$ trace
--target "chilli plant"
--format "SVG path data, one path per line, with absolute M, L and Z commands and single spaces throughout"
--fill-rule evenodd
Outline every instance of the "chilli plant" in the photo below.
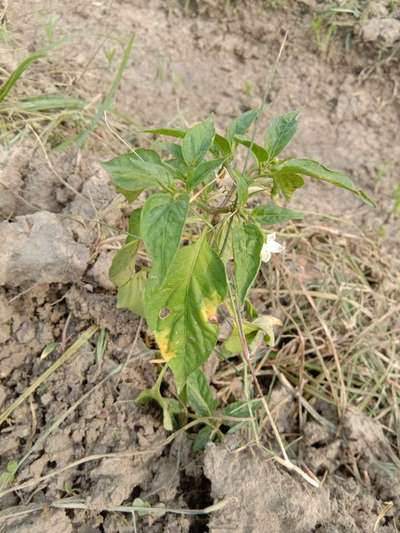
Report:
M 176 142 L 156 142 L 157 150 L 140 148 L 103 163 L 117 190 L 131 203 L 141 195 L 143 202 L 130 213 L 126 242 L 114 257 L 110 273 L 111 279 L 118 289 L 118 307 L 128 309 L 144 317 L 153 333 L 160 353 L 165 363 L 154 387 L 139 394 L 138 403 L 158 402 L 163 409 L 164 425 L 168 430 L 192 417 L 204 424 L 195 441 L 197 448 L 220 434 L 218 421 L 224 420 L 224 426 L 235 426 L 235 418 L 248 418 L 261 403 L 269 411 L 252 366 L 251 351 L 255 341 L 273 344 L 274 318 L 258 315 L 248 299 L 248 293 L 256 278 L 262 261 L 268 261 L 272 253 L 282 250 L 271 228 L 276 224 L 303 218 L 303 214 L 283 206 L 296 190 L 304 186 L 306 176 L 346 189 L 368 204 L 373 203 L 345 174 L 329 169 L 314 160 L 293 158 L 279 159 L 279 155 L 292 139 L 298 127 L 298 114 L 290 112 L 271 121 L 265 132 L 263 146 L 253 141 L 260 110 L 249 111 L 232 121 L 224 135 L 216 133 L 212 117 L 186 130 L 165 128 L 146 130 L 150 135 L 171 138 Z M 210 389 L 202 367 L 215 349 L 222 358 L 242 356 L 253 378 L 259 397 L 228 405 L 221 413 Z M 176 393 L 174 398 L 162 396 L 161 382 L 167 369 L 173 372 Z M 222 346 L 216 347 L 219 335 L 219 323 L 230 318 L 232 326 L 231 334 Z M 245 136 L 253 124 L 253 137 Z

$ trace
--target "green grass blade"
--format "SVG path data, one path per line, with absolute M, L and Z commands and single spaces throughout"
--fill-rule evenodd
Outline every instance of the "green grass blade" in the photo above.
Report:
M 74 144 L 81 147 L 103 119 L 104 112 L 110 111 L 120 83 L 128 62 L 134 42 L 135 34 L 132 34 L 124 51 L 124 53 L 120 64 L 109 91 L 104 100 L 99 105 L 88 127 L 79 134 L 67 140 L 56 147 L 56 151 L 62 151 Z
M 4 84 L 0 87 L 0 103 L 5 99 L 11 90 L 18 80 L 22 75 L 29 67 L 34 62 L 47 56 L 48 52 L 52 49 L 60 45 L 64 41 L 59 41 L 48 47 L 33 53 L 24 59 L 11 74 Z
M 79 110 L 84 108 L 87 104 L 84 100 L 60 95 L 46 95 L 44 96 L 32 97 L 19 101 L 16 105 L 21 111 L 30 112 L 42 112 L 58 110 Z

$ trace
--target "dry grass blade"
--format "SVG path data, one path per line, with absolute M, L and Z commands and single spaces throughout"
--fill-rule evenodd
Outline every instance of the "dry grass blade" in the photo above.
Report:
M 304 228 L 299 224 L 288 228 L 280 235 L 287 240 L 287 254 L 277 267 L 264 269 L 264 286 L 259 286 L 255 293 L 256 299 L 262 299 L 264 305 L 283 315 L 285 319 L 274 357 L 264 357 L 257 368 L 258 372 L 272 374 L 270 369 L 290 384 L 296 394 L 301 394 L 302 400 L 297 396 L 304 412 L 312 416 L 315 405 L 321 402 L 337 405 L 339 414 L 343 414 L 344 396 L 349 406 L 355 406 L 382 423 L 384 429 L 398 440 L 398 415 L 396 407 L 400 401 L 400 372 L 398 355 L 400 351 L 398 318 L 400 293 L 398 278 L 399 261 L 395 254 L 386 255 L 378 243 L 362 234 L 349 232 L 347 227 L 339 224 L 334 228 L 312 225 Z M 277 292 L 266 287 L 278 287 Z
M 42 504 L 32 504 L 24 507 L 20 506 L 10 508 L 0 512 L 0 521 L 25 515 L 30 514 L 49 507 L 65 509 L 69 509 L 96 510 L 96 512 L 115 512 L 128 513 L 139 512 L 143 514 L 162 514 L 167 513 L 190 516 L 205 515 L 221 510 L 230 503 L 229 499 L 224 500 L 203 509 L 179 509 L 160 506 L 155 506 L 151 507 L 138 505 L 122 506 L 106 506 L 100 509 L 98 508 L 94 509 L 84 500 L 72 499 L 64 499 Z
M 42 384 L 59 368 L 73 357 L 80 349 L 83 345 L 87 343 L 97 330 L 98 326 L 92 326 L 81 334 L 75 342 L 42 374 L 0 415 L 0 424 L 6 421 L 16 408 L 20 405 L 35 392 L 36 389 Z

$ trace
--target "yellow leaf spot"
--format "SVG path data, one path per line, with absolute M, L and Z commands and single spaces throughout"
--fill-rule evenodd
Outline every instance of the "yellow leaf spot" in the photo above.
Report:
M 217 305 L 215 304 L 215 300 L 216 299 L 212 298 L 210 299 L 205 301 L 201 311 L 202 316 L 205 322 L 217 323 L 218 322 L 217 311 Z
M 170 347 L 169 336 L 169 330 L 164 330 L 161 332 L 155 333 L 156 340 L 159 347 L 159 349 L 164 360 L 168 362 L 171 359 L 176 356 L 175 352 L 171 351 Z

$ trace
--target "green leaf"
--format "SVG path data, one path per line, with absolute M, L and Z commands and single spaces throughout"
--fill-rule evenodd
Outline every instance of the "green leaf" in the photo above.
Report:
M 235 280 L 237 291 L 240 303 L 243 303 L 250 287 L 253 283 L 257 275 L 261 262 L 261 250 L 264 243 L 264 237 L 262 232 L 256 224 L 248 223 L 236 223 L 232 228 L 232 245 L 234 262 Z
M 207 425 L 202 428 L 197 434 L 194 440 L 193 445 L 193 452 L 203 452 L 207 444 L 210 440 L 212 434 L 213 428 Z
M 240 117 L 232 121 L 232 122 L 228 128 L 227 137 L 230 143 L 234 141 L 236 136 L 241 136 L 245 134 L 252 124 L 257 118 L 259 115 L 260 109 L 253 109 L 255 110 L 250 110 L 241 115 Z
M 126 244 L 134 240 L 139 240 L 142 238 L 141 225 L 141 218 L 142 208 L 138 208 L 133 210 L 129 218 L 128 227 L 128 234 L 126 240 Z
M 127 155 L 131 158 L 137 160 L 142 160 L 157 164 L 162 164 L 161 160 L 159 156 L 155 151 L 141 148 L 139 148 L 134 151 L 128 154 Z M 144 189 L 134 190 L 135 191 L 125 189 L 117 185 L 116 184 L 116 189 L 119 193 L 124 195 L 128 202 L 131 203 L 136 200 L 143 190 Z
M 216 171 L 220 168 L 224 160 L 225 159 L 216 159 L 214 160 L 204 161 L 199 164 L 192 172 L 188 179 L 187 183 L 189 188 L 192 189 L 204 182 L 208 181 L 215 176 Z
M 229 141 L 224 137 L 216 133 L 214 139 L 213 145 L 212 148 L 212 152 L 218 156 L 226 158 L 227 157 L 231 155 L 231 147 Z
M 183 139 L 182 146 L 182 154 L 185 161 L 188 166 L 195 167 L 201 162 L 213 143 L 215 132 L 213 121 L 211 117 L 206 120 L 194 126 L 187 131 Z
M 53 341 L 46 345 L 42 351 L 40 356 L 40 360 L 44 360 L 46 358 L 57 349 L 60 347 L 60 342 Z
M 263 147 L 252 141 L 243 137 L 236 136 L 236 140 L 245 147 L 250 148 L 258 163 L 260 167 L 267 162 L 269 158 L 267 151 Z
M 18 462 L 14 460 L 8 462 L 6 468 L 0 475 L 0 490 L 3 490 L 10 486 L 13 482 L 15 478 L 15 476 L 18 470 Z
M 163 147 L 175 158 L 180 161 L 184 162 L 182 153 L 182 149 L 181 145 L 174 143 L 163 143 Z
M 139 159 L 133 154 L 129 153 L 117 157 L 109 161 L 102 162 L 101 164 L 110 175 L 115 186 L 127 191 L 140 191 L 151 188 L 157 188 L 161 186 L 166 187 L 170 186 L 172 179 L 170 171 L 164 165 L 151 161 Z
M 131 277 L 135 274 L 135 259 L 139 244 L 140 241 L 134 240 L 123 246 L 114 256 L 109 272 L 109 276 L 112 282 L 118 287 L 123 285 L 128 282 Z
M 116 186 L 115 187 L 116 191 L 124 196 L 128 202 L 129 203 L 131 203 L 135 201 L 143 191 L 142 190 L 134 191 L 129 191 L 120 187 Z
M 256 309 L 248 298 L 245 301 L 244 312 L 245 310 L 245 316 L 251 320 L 253 320 L 257 318 L 258 316 L 257 310 Z
M 371 198 L 358 187 L 356 186 L 348 176 L 340 172 L 331 170 L 315 161 L 306 159 L 288 159 L 278 164 L 274 169 L 274 172 L 283 173 L 281 172 L 300 174 L 305 175 L 324 181 L 341 188 L 347 189 L 353 193 L 368 205 L 375 206 L 375 204 Z
M 143 132 L 148 133 L 156 135 L 161 135 L 174 137 L 179 138 L 183 138 L 185 135 L 185 130 L 183 130 L 172 128 L 157 128 L 153 129 L 147 129 Z
M 159 155 L 156 151 L 150 149 L 138 148 L 131 152 L 133 158 L 139 160 L 151 162 L 157 164 L 162 164 L 162 161 Z
M 127 309 L 141 316 L 144 316 L 144 297 L 147 278 L 147 273 L 143 270 L 130 275 L 132 276 L 122 285 L 118 288 L 117 303 L 117 308 L 122 309 Z
M 214 398 L 205 376 L 201 369 L 197 369 L 189 375 L 187 382 L 187 394 L 188 402 L 198 416 L 212 416 L 218 404 L 218 403 Z
M 144 500 L 140 498 L 135 498 L 132 503 L 132 506 L 138 507 L 142 507 L 147 508 L 150 510 L 151 508 L 151 504 L 145 500 Z M 150 513 L 144 511 L 137 511 L 138 516 L 145 516 Z
M 246 205 L 248 198 L 248 191 L 249 185 L 248 181 L 244 175 L 239 172 L 232 170 L 233 177 L 236 185 L 236 189 L 239 207 L 242 207 Z
M 290 199 L 295 191 L 300 188 L 304 186 L 304 179 L 299 175 L 288 169 L 281 169 L 277 171 L 274 169 L 271 173 L 273 180 L 274 185 L 273 190 L 273 196 L 277 191 L 281 192 L 286 199 Z
M 143 207 L 141 217 L 141 230 L 146 248 L 153 262 L 153 271 L 161 283 L 173 258 L 179 246 L 182 232 L 185 223 L 189 202 L 188 195 L 184 194 L 174 197 L 167 193 L 158 193 L 151 196 L 147 199 Z
M 298 112 L 293 111 L 272 120 L 265 134 L 265 147 L 270 160 L 274 159 L 290 142 L 297 130 L 298 124 Z
M 179 393 L 182 390 L 189 375 L 202 365 L 207 359 L 215 345 L 218 333 L 218 328 L 215 324 L 217 308 L 222 302 L 225 296 L 227 288 L 226 276 L 223 263 L 217 255 L 210 247 L 204 235 L 196 243 L 179 249 L 176 254 L 171 264 L 166 277 L 160 290 L 152 292 L 146 304 L 146 319 L 153 330 L 162 355 L 174 373 Z
M 253 209 L 251 213 L 257 222 L 261 224 L 277 224 L 291 220 L 300 220 L 304 218 L 304 216 L 301 212 L 281 207 L 272 203 L 263 206 L 259 206 Z

